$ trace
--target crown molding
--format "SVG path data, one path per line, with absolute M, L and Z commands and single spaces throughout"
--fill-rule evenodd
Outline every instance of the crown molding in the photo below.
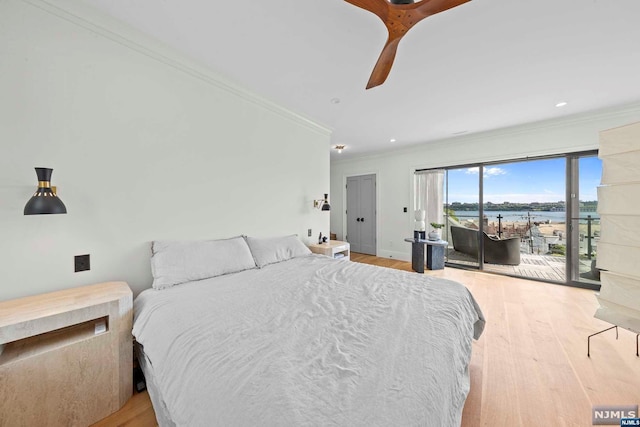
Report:
M 640 101 L 576 114 L 559 118 L 549 119 L 490 130 L 468 135 L 422 142 L 402 147 L 365 154 L 332 161 L 331 163 L 337 165 L 354 161 L 369 160 L 381 158 L 388 158 L 389 154 L 408 154 L 445 146 L 449 149 L 454 145 L 463 145 L 482 142 L 496 138 L 513 137 L 539 131 L 545 131 L 564 128 L 593 122 L 595 120 L 603 120 L 621 118 L 628 115 L 635 115 L 640 116 Z M 584 151 L 597 148 L 589 145 L 575 147 L 576 151 Z M 538 155 L 551 154 L 557 154 L 565 151 L 561 150 L 555 153 L 544 150 Z M 502 160 L 499 155 L 495 159 L 482 161 Z M 530 156 L 536 155 L 535 149 Z

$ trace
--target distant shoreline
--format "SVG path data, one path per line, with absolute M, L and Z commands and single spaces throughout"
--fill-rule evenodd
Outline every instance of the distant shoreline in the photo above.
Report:
M 564 212 L 566 209 L 566 203 L 563 201 L 555 202 L 533 202 L 521 203 L 509 202 L 497 203 L 487 202 L 481 206 L 487 211 L 516 211 L 520 212 L 535 211 L 540 211 L 547 212 L 552 211 Z M 465 202 L 466 203 L 454 202 L 449 204 L 445 204 L 445 209 L 449 209 L 460 212 L 467 211 L 478 211 L 481 207 L 477 202 L 473 203 Z M 597 200 L 584 201 L 582 199 L 579 204 L 584 211 L 596 211 L 598 204 Z
M 532 223 L 566 223 L 566 211 L 484 211 L 484 215 L 489 222 L 498 221 L 499 214 L 503 223 L 523 223 L 528 222 L 530 217 Z M 454 211 L 455 216 L 461 221 L 468 220 L 478 220 L 479 216 L 479 211 Z M 590 215 L 595 221 L 599 222 L 599 214 L 596 212 L 580 212 L 579 218 L 585 219 Z

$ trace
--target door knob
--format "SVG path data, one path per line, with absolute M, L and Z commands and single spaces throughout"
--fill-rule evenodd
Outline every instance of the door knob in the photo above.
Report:
M 364 222 L 364 218 L 361 218 L 361 222 Z

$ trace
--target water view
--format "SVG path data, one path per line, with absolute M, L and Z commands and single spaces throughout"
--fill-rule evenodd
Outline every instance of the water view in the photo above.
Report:
M 487 211 L 485 210 L 483 215 L 491 220 L 497 220 L 497 216 L 501 216 L 502 221 L 509 222 L 525 222 L 530 217 L 532 222 L 549 222 L 562 223 L 566 222 L 566 212 L 562 211 L 556 211 L 552 212 L 544 211 Z M 453 212 L 457 218 L 479 218 L 479 211 L 475 211 L 453 211 Z M 593 218 L 599 218 L 598 213 L 589 211 L 590 212 L 580 212 L 579 217 L 585 219 L 589 216 Z

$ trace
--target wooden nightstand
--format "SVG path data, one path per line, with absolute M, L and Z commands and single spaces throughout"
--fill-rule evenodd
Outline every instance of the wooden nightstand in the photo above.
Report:
M 0 302 L 0 426 L 85 426 L 100 420 L 121 408 L 132 395 L 132 292 L 125 282 L 110 282 Z
M 309 249 L 314 253 L 320 254 L 332 257 L 350 260 L 350 246 L 349 242 L 340 241 L 334 240 L 330 240 L 326 243 L 309 245 Z

